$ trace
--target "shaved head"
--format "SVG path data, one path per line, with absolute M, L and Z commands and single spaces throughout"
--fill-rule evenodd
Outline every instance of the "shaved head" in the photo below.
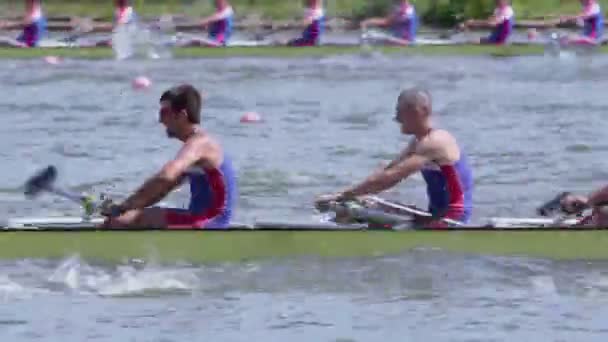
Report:
M 430 126 L 430 116 L 432 112 L 432 101 L 430 93 L 424 89 L 415 87 L 402 91 L 399 95 L 396 106 L 396 112 L 395 119 L 400 125 L 401 132 L 406 135 L 413 134 L 418 136 L 428 133 Z
M 423 89 L 419 88 L 411 88 L 401 92 L 398 98 L 398 106 L 403 110 L 409 109 L 428 115 L 430 115 L 432 111 L 432 101 L 431 96 L 429 92 Z

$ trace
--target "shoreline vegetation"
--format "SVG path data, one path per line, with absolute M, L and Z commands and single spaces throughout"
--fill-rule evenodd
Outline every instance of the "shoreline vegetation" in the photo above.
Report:
M 258 33 L 264 31 L 301 30 L 302 0 L 230 0 L 236 11 L 235 32 Z M 319 57 L 344 54 L 358 54 L 370 52 L 358 46 L 346 46 L 325 45 L 308 48 L 301 48 L 274 46 L 215 48 L 173 48 L 171 54 L 176 58 L 261 57 Z M 414 0 L 421 22 L 420 33 L 434 29 L 447 32 L 459 23 L 467 19 L 488 17 L 494 9 L 495 0 Z M 94 28 L 86 33 L 107 32 L 103 27 L 111 19 L 113 7 L 111 0 L 105 0 L 102 5 L 99 0 L 43 0 L 43 8 L 49 22 L 49 31 L 78 31 L 79 19 L 84 18 L 94 19 Z M 133 0 L 133 4 L 139 16 L 147 22 L 154 21 L 165 16 L 171 16 L 172 29 L 178 32 L 201 31 L 199 19 L 213 12 L 212 0 Z M 502 57 L 532 55 L 543 55 L 546 48 L 540 44 L 509 44 L 505 46 L 466 44 L 422 45 L 404 47 L 374 46 L 372 51 L 387 54 L 451 56 L 464 55 L 475 56 L 486 55 Z M 360 21 L 369 17 L 386 15 L 394 2 L 393 0 L 326 0 L 327 31 L 349 31 L 358 30 Z M 512 0 L 516 14 L 516 28 L 547 28 L 542 20 L 554 20 L 562 14 L 572 14 L 580 11 L 580 3 L 575 0 Z M 50 55 L 66 58 L 97 59 L 113 58 L 112 48 L 92 47 L 73 47 L 61 48 L 55 47 L 27 49 L 0 47 L 0 58 L 36 58 Z M 4 15 L 18 22 L 23 12 L 23 0 L 9 0 L 0 4 L 0 10 Z M 608 45 L 593 50 L 600 53 L 608 53 Z M 600 0 L 601 5 L 608 9 L 608 0 Z M 560 26 L 560 28 L 570 28 L 575 26 Z M 481 27 L 476 30 L 488 30 Z
M 268 57 L 277 58 L 310 57 L 321 57 L 353 54 L 379 53 L 388 55 L 459 56 L 482 56 L 505 57 L 530 56 L 541 56 L 546 53 L 543 45 L 515 45 L 497 46 L 469 44 L 461 45 L 430 45 L 410 47 L 384 46 L 376 46 L 370 51 L 357 46 L 326 46 L 304 47 L 241 47 L 219 48 L 203 48 L 197 47 L 177 48 L 172 51 L 172 58 L 216 58 L 239 57 Z M 5 47 L 0 47 L 0 59 L 17 59 L 42 58 L 50 55 L 59 58 L 90 59 L 88 60 L 109 59 L 115 57 L 112 49 L 107 47 L 67 48 L 40 48 L 24 49 Z M 608 53 L 608 46 L 597 47 L 596 53 Z
M 236 12 L 235 30 L 283 29 L 288 30 L 299 28 L 303 10 L 301 1 L 253 0 L 230 0 Z M 443 29 L 455 27 L 458 23 L 468 19 L 486 18 L 493 12 L 494 0 L 415 0 L 414 3 L 423 26 Z M 211 0 L 134 0 L 133 4 L 138 14 L 146 20 L 154 20 L 164 15 L 171 15 L 175 24 L 175 29 L 179 31 L 191 31 L 202 30 L 198 24 L 199 19 L 213 12 Z M 102 5 L 99 0 L 43 0 L 43 8 L 48 18 L 50 31 L 64 31 L 73 29 L 78 18 L 92 18 L 99 24 L 111 22 L 113 8 L 110 1 L 104 1 Z M 394 2 L 390 0 L 326 0 L 327 31 L 354 30 L 359 29 L 359 22 L 365 18 L 386 15 Z M 579 1 L 547 0 L 512 0 L 513 6 L 516 12 L 516 28 L 543 28 L 542 20 L 556 19 L 560 14 L 576 13 L 580 11 Z M 6 19 L 18 21 L 23 13 L 23 0 L 9 0 L 0 5 L 0 10 Z M 608 8 L 608 0 L 599 0 L 604 9 Z

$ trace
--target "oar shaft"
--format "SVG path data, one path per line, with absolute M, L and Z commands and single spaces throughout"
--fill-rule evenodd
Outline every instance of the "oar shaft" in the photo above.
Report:
M 89 216 L 95 213 L 101 206 L 101 204 L 86 196 L 69 192 L 55 187 L 49 186 L 47 190 L 59 196 L 75 202 L 82 206 L 84 210 L 86 216 Z
M 77 203 L 82 204 L 87 201 L 85 196 L 84 196 L 68 192 L 64 190 L 54 187 L 50 186 L 47 191 L 49 191 L 67 199 L 73 201 Z
M 336 222 L 343 222 L 344 218 L 348 218 L 348 220 L 363 221 L 369 226 L 378 225 L 387 226 L 392 226 L 393 228 L 406 226 L 410 227 L 412 219 L 412 216 L 407 215 L 388 213 L 382 210 L 378 209 L 369 208 L 355 204 L 354 206 L 348 203 L 330 202 L 327 209 L 334 211 L 336 215 Z
M 432 217 L 432 214 L 428 213 L 428 212 L 408 207 L 390 202 L 383 199 L 379 197 L 373 196 L 368 196 L 368 198 L 382 205 L 403 211 L 407 213 L 415 216 L 428 217 Z M 439 218 L 439 220 L 452 225 L 459 226 L 463 226 L 463 223 L 458 221 L 447 218 Z

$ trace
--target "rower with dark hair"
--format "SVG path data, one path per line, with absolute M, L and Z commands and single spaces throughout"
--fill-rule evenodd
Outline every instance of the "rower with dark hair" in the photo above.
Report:
M 231 161 L 218 141 L 200 128 L 202 100 L 199 91 L 192 86 L 185 84 L 167 90 L 160 97 L 159 121 L 164 125 L 168 136 L 182 141 L 183 145 L 175 158 L 166 163 L 155 175 L 144 183 L 134 194 L 118 205 L 112 204 L 106 206 L 103 214 L 109 217 L 104 224 L 105 227 L 116 228 L 138 227 L 143 228 L 153 227 L 174 229 L 187 228 L 228 228 L 232 217 L 237 195 L 237 177 Z M 152 207 L 186 179 L 190 181 L 190 203 L 187 209 Z

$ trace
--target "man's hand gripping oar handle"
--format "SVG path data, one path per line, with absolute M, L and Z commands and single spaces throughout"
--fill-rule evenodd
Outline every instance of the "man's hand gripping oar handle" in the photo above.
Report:
M 563 211 L 562 200 L 571 194 L 570 192 L 562 192 L 556 196 L 556 197 L 545 203 L 537 209 L 537 213 L 541 216 L 551 216 L 551 214 L 557 211 Z
M 382 206 L 398 210 L 412 217 L 424 217 L 431 218 L 433 215 L 425 211 L 393 203 L 376 196 L 363 196 L 358 200 L 363 202 L 367 201 L 378 204 Z M 331 201 L 329 202 L 316 202 L 316 209 L 321 212 L 336 211 L 344 207 L 344 203 Z M 436 218 L 439 220 L 447 224 L 460 227 L 465 225 L 461 222 L 447 218 Z M 390 215 L 393 216 L 398 216 L 396 215 Z M 403 215 L 399 215 L 403 217 Z
M 598 203 L 592 206 L 586 205 L 576 205 L 570 210 L 564 207 L 562 203 L 564 199 L 572 194 L 569 192 L 562 192 L 552 199 L 541 206 L 537 209 L 537 213 L 541 216 L 550 216 L 557 211 L 570 215 L 579 214 L 586 210 L 592 207 L 601 207 L 608 206 L 608 202 Z

